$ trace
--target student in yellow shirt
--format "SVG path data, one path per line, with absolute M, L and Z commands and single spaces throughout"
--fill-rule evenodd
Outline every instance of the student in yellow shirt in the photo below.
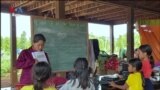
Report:
M 118 85 L 113 82 L 110 82 L 110 85 L 113 87 L 125 90 L 143 90 L 144 82 L 143 83 L 144 80 L 142 75 L 140 71 L 141 71 L 142 65 L 141 61 L 137 58 L 129 60 L 129 63 L 128 70 L 130 73 L 127 80 L 126 81 L 124 85 Z
M 35 64 L 33 68 L 33 85 L 27 85 L 22 87 L 21 90 L 56 90 L 55 87 L 46 85 L 45 83 L 48 78 L 50 77 L 51 73 L 51 68 L 49 64 L 45 62 L 39 62 Z

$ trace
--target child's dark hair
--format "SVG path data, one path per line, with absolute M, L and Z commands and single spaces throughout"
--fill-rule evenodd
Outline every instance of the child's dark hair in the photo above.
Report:
M 141 45 L 139 48 L 144 54 L 146 52 L 149 58 L 152 69 L 154 66 L 154 60 L 152 54 L 152 47 L 151 49 L 150 45 L 146 44 L 145 45 Z
M 145 80 L 142 72 L 141 71 L 142 67 L 142 63 L 139 58 L 134 58 L 129 60 L 129 64 L 136 68 L 136 72 L 137 71 L 141 73 L 142 81 L 142 86 L 146 85 L 145 84 Z
M 136 71 L 140 71 L 142 68 L 142 64 L 140 60 L 141 59 L 135 58 L 134 59 L 130 59 L 129 62 L 129 64 L 136 68 Z
M 44 84 L 49 77 L 50 77 L 51 73 L 51 68 L 49 64 L 45 62 L 38 62 L 38 63 L 34 65 L 33 70 L 33 77 L 34 83 L 33 81 L 34 85 L 34 90 L 43 90 Z
M 75 74 L 76 78 L 75 77 L 73 85 L 75 84 L 75 80 L 77 78 L 79 80 L 79 84 L 78 87 L 82 87 L 83 89 L 87 89 L 85 88 L 90 87 L 90 85 L 89 80 L 90 82 L 89 77 L 90 72 L 89 71 L 88 62 L 86 58 L 77 58 L 74 64 L 75 72 Z
M 33 43 L 35 43 L 41 40 L 45 42 L 46 42 L 46 39 L 43 34 L 35 34 L 33 39 Z
M 138 49 L 137 47 L 134 51 L 134 52 L 138 51 Z

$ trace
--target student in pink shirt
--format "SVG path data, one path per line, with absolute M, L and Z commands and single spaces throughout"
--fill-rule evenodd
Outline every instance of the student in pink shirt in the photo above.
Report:
M 16 68 L 18 69 L 22 69 L 22 71 L 19 84 L 25 85 L 27 84 L 31 84 L 33 83 L 31 74 L 32 66 L 37 62 L 32 56 L 32 52 L 38 51 L 42 51 L 43 50 L 46 39 L 45 38 L 42 34 L 35 34 L 32 42 L 32 46 L 30 48 L 22 50 L 22 51 L 19 56 L 15 64 Z M 48 57 L 46 53 L 45 53 L 47 58 L 48 60 Z
M 145 80 L 145 85 L 144 90 L 154 90 L 153 87 L 153 85 L 150 79 L 152 73 L 152 69 L 154 66 L 154 61 L 152 55 L 152 49 L 149 45 L 145 44 L 146 45 L 141 45 L 139 48 L 139 58 L 141 59 L 142 63 L 142 70 Z

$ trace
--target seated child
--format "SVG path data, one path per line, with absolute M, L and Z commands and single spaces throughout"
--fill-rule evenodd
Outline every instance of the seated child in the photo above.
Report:
M 49 64 L 45 62 L 40 62 L 36 63 L 33 67 L 33 73 L 32 71 L 33 75 L 33 85 L 27 85 L 22 87 L 21 90 L 56 90 L 56 88 L 52 86 L 50 86 L 45 83 L 50 76 L 51 74 L 51 68 Z
M 46 84 L 49 85 L 55 86 L 57 89 L 62 86 L 62 85 L 66 83 L 67 79 L 63 77 L 58 73 L 54 75 L 47 80 Z
M 92 80 L 90 78 L 90 73 L 88 65 L 88 62 L 86 58 L 77 58 L 77 59 L 74 64 L 74 71 L 75 75 L 74 73 L 75 77 L 72 79 L 67 81 L 60 89 L 61 90 L 95 90 L 95 87 Z
M 140 71 L 141 71 L 142 65 L 141 61 L 137 58 L 133 59 L 132 58 L 129 62 L 128 70 L 130 73 L 124 85 L 118 85 L 113 82 L 110 82 L 110 85 L 113 87 L 125 90 L 143 90 L 144 83 L 144 79 L 143 76 Z

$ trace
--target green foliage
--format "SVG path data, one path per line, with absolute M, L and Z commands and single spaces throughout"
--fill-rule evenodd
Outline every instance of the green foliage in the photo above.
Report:
M 109 38 L 105 38 L 104 36 L 98 37 L 100 36 L 96 36 L 92 33 L 90 34 L 89 35 L 89 39 L 98 39 L 99 40 L 99 44 L 100 50 L 104 51 L 108 53 L 110 53 L 110 49 L 111 51 L 110 47 L 110 43 Z M 126 49 L 127 47 L 127 36 L 125 33 L 124 35 L 120 35 L 117 39 L 115 37 L 114 40 L 114 52 L 115 54 L 119 54 L 120 49 Z M 140 46 L 140 37 L 138 33 L 135 33 L 134 36 L 134 47 L 136 48 Z
M 99 47 L 101 51 L 106 51 L 104 52 L 110 53 L 110 43 L 109 38 L 107 38 L 103 36 L 97 36 L 93 35 L 93 34 L 92 32 L 89 36 L 89 39 L 98 39 L 99 43 Z
M 26 33 L 27 32 L 23 31 L 20 38 L 17 38 L 17 48 L 22 49 L 28 48 L 30 46 L 30 42 L 31 41 L 27 40 L 26 36 Z
M 115 50 L 114 52 L 117 54 L 119 53 L 120 49 L 122 49 L 123 47 L 123 49 L 127 47 L 127 37 L 125 33 L 124 35 L 120 35 L 117 40 L 116 38 L 114 43 L 116 44 L 114 44 Z
M 11 61 L 10 63 L 10 57 L 7 55 L 3 55 L 1 58 L 1 76 L 4 76 L 5 74 L 10 72 L 10 65 Z
M 10 38 L 8 37 L 4 37 L 6 38 L 1 37 L 1 48 L 2 52 L 8 55 L 10 54 Z
M 134 34 L 134 48 L 138 48 L 139 47 L 141 43 L 140 42 L 140 37 L 138 33 L 136 34 Z
M 1 37 L 1 76 L 7 75 L 5 74 L 10 72 L 11 63 L 10 54 L 10 44 L 11 46 L 10 42 L 10 38 L 8 37 Z M 30 40 L 28 40 L 26 36 L 26 32 L 24 32 L 22 33 L 20 38 L 17 38 L 17 49 L 23 49 L 28 48 L 31 44 Z

